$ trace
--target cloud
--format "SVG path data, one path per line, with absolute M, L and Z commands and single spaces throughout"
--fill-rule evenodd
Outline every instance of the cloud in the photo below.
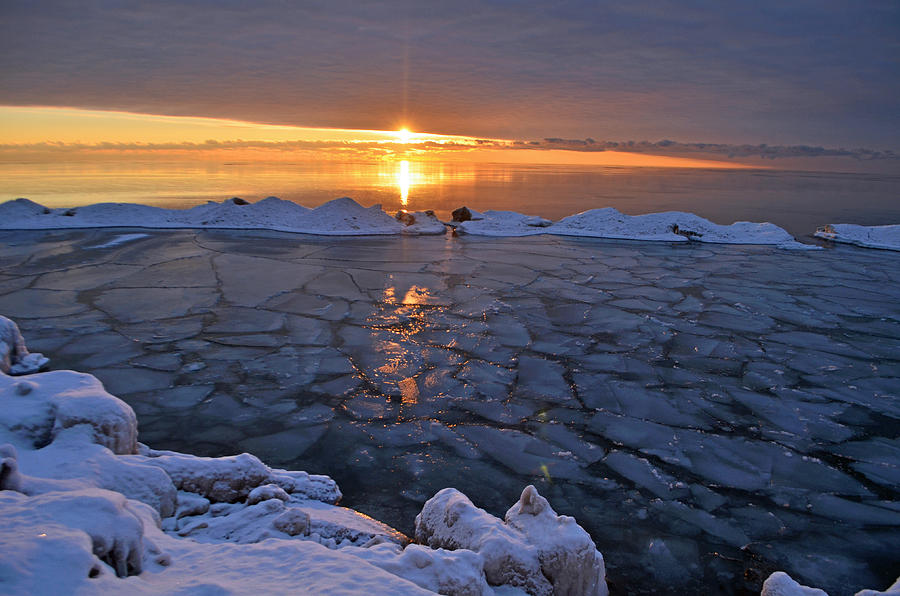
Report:
M 800 145 L 788 146 L 704 143 L 686 143 L 669 140 L 655 141 L 598 141 L 591 138 L 580 139 L 547 138 L 542 140 L 501 141 L 486 139 L 476 139 L 467 142 L 429 141 L 415 143 L 290 140 L 286 141 L 208 140 L 203 142 L 139 143 L 103 142 L 97 143 L 74 143 L 48 142 L 25 144 L 0 144 L 0 153 L 23 155 L 30 154 L 122 154 L 135 153 L 148 154 L 178 152 L 199 153 L 243 151 L 248 150 L 271 154 L 304 152 L 309 155 L 336 157 L 352 155 L 364 157 L 438 154 L 444 152 L 476 152 L 480 149 L 495 149 L 515 151 L 548 151 L 599 152 L 610 151 L 674 157 L 688 157 L 739 160 L 743 158 L 761 158 L 765 160 L 832 157 L 847 158 L 859 161 L 900 161 L 900 154 L 891 150 L 829 148 Z
M 661 0 L 615 3 L 568 1 L 538 3 L 462 0 L 452 3 L 415 2 L 411 0 L 287 2 L 262 0 L 249 4 L 227 0 L 86 2 L 46 1 L 5 3 L 0 11 L 0 102 L 12 105 L 61 105 L 175 115 L 204 116 L 303 126 L 392 129 L 403 123 L 430 132 L 499 138 L 593 135 L 604 138 L 707 138 L 726 143 L 897 146 L 900 115 L 895 98 L 900 96 L 900 38 L 896 35 L 900 6 L 895 0 L 796 2 L 708 3 Z

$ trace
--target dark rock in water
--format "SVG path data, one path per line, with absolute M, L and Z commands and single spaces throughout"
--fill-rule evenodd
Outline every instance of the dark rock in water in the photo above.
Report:
M 70 216 L 70 217 L 75 215 L 76 211 L 75 209 L 70 209 L 63 212 L 64 217 L 65 216 Z
M 670 229 L 673 233 L 678 234 L 684 236 L 689 239 L 702 237 L 702 234 L 694 231 L 681 229 L 679 227 L 676 223 L 671 225 Z
M 427 216 L 431 217 L 435 217 L 435 212 L 432 210 L 427 210 L 423 213 Z
M 461 222 L 468 221 L 472 219 L 472 215 L 470 210 L 465 206 L 464 206 L 457 209 L 452 212 L 452 222 Z
M 401 210 L 395 215 L 395 219 L 407 226 L 415 224 L 416 220 L 415 216 L 411 213 Z
M 247 205 L 250 203 L 249 202 L 241 198 L 237 197 L 232 197 L 231 201 L 234 205 L 238 205 L 240 206 Z

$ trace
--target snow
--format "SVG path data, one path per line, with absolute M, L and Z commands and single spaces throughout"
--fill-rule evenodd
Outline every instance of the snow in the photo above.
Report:
M 49 363 L 49 359 L 38 353 L 29 353 L 18 327 L 13 321 L 4 316 L 0 316 L 0 373 L 11 374 L 26 374 L 38 371 Z
M 182 210 L 123 203 L 103 203 L 74 208 L 49 209 L 22 197 L 0 204 L 0 229 L 96 228 L 101 227 L 259 229 L 325 235 L 427 235 L 444 234 L 447 225 L 467 234 L 499 237 L 528 236 L 541 234 L 654 241 L 776 245 L 780 248 L 802 250 L 820 248 L 798 242 L 782 228 L 770 223 L 737 222 L 730 225 L 718 225 L 692 213 L 670 212 L 628 216 L 613 208 L 593 209 L 554 222 L 545 218 L 508 211 L 467 212 L 471 219 L 445 223 L 438 220 L 432 211 L 400 211 L 393 218 L 376 205 L 366 208 L 347 197 L 332 200 L 313 210 L 272 196 L 254 203 L 235 198 Z M 141 234 L 126 234 L 90 248 L 99 249 L 111 248 L 140 238 Z M 895 231 L 884 235 L 897 245 Z
M 828 224 L 817 229 L 814 235 L 820 238 L 836 242 L 854 244 L 862 247 L 900 251 L 900 224 L 876 226 L 865 226 L 853 224 Z
M 767 244 L 789 249 L 801 249 L 818 248 L 798 242 L 783 229 L 771 223 L 736 222 L 730 225 L 718 225 L 692 213 L 670 212 L 628 216 L 610 207 L 590 210 L 564 218 L 554 223 L 541 218 L 505 211 L 486 211 L 481 220 L 458 223 L 458 229 L 465 233 L 488 236 L 522 236 L 542 234 L 651 241 L 685 242 L 690 241 L 730 244 Z
M 435 219 L 422 213 L 417 224 L 407 227 L 384 212 L 378 204 L 366 209 L 348 197 L 332 200 L 312 210 L 298 204 L 272 197 L 251 204 L 238 199 L 229 199 L 220 203 L 212 202 L 184 210 L 166 209 L 143 205 L 120 203 L 104 203 L 69 209 L 48 209 L 26 199 L 18 199 L 0 204 L 0 229 L 43 229 L 121 227 L 162 229 L 185 228 L 235 229 L 262 229 L 323 235 L 343 235 L 428 234 L 443 233 L 445 227 L 435 225 Z M 111 244 L 107 243 L 93 248 L 106 248 L 135 239 L 135 234 Z

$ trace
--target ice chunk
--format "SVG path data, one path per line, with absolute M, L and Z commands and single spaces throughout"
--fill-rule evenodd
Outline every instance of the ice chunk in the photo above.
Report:
M 760 596 L 828 596 L 828 594 L 822 590 L 801 585 L 784 572 L 776 571 L 769 576 L 764 583 L 762 589 Z
M 484 560 L 484 571 L 488 582 L 493 585 L 509 585 L 518 587 L 535 596 L 549 596 L 553 591 L 552 585 L 542 573 L 536 547 L 527 543 L 522 533 L 510 527 L 497 518 L 478 508 L 463 494 L 455 489 L 445 488 L 427 501 L 421 513 L 415 519 L 415 533 L 416 541 L 434 548 L 467 549 L 480 554 Z
M 29 353 L 26 347 L 24 339 L 15 322 L 8 318 L 0 315 L 0 373 L 18 375 L 34 373 L 47 365 L 50 360 L 39 353 Z

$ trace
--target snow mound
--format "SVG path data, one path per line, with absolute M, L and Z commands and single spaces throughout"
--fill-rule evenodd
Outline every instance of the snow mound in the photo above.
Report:
M 513 236 L 527 236 L 551 233 L 552 221 L 540 217 L 527 215 L 510 211 L 501 211 L 489 210 L 476 215 L 481 217 L 477 220 L 474 215 L 471 219 L 458 223 L 457 230 L 461 232 L 475 235 L 508 237 Z
M 0 373 L 16 375 L 30 374 L 38 371 L 49 363 L 49 359 L 38 353 L 29 353 L 26 347 L 25 342 L 16 323 L 0 314 Z
M 206 204 L 183 210 L 124 203 L 103 203 L 74 208 L 49 209 L 26 199 L 18 199 L 0 204 L 0 229 L 55 229 L 78 228 L 129 227 L 157 229 L 194 228 L 209 229 L 259 229 L 323 235 L 379 235 L 444 233 L 443 224 L 439 226 L 422 212 L 419 225 L 406 226 L 383 211 L 380 205 L 365 208 L 347 196 L 334 200 L 312 209 L 273 196 L 254 203 L 233 197 L 220 203 L 211 201 Z
M 142 521 L 124 496 L 114 492 L 97 489 L 84 489 L 64 492 L 53 492 L 31 497 L 10 491 L 0 492 L 0 525 L 6 529 L 2 534 L 8 534 L 10 528 L 25 522 L 28 529 L 22 528 L 25 539 L 41 538 L 51 534 L 70 534 L 77 546 L 67 548 L 75 553 L 76 565 L 82 567 L 83 578 L 98 573 L 100 568 L 87 553 L 91 553 L 114 569 L 118 578 L 142 573 L 144 552 Z M 17 550 L 3 548 L 4 558 Z M 89 547 L 86 553 L 77 553 L 79 548 Z M 83 540 L 82 535 L 89 537 L 89 543 Z M 53 576 L 60 572 L 53 569 Z
M 900 224 L 877 226 L 865 226 L 853 224 L 830 224 L 818 228 L 814 234 L 816 237 L 836 242 L 854 244 L 861 247 L 891 250 L 900 250 Z
M 477 507 L 464 495 L 455 489 L 443 489 L 430 499 L 416 518 L 415 535 L 417 542 L 436 548 L 471 550 L 483 556 L 485 576 L 491 585 L 507 585 L 520 588 L 533 595 L 606 595 L 605 568 L 602 557 L 585 531 L 570 518 L 557 516 L 544 498 L 539 495 L 533 486 L 527 486 L 517 503 L 506 513 L 506 523 Z
M 0 440 L 21 446 L 38 447 L 48 444 L 63 430 L 77 425 L 86 424 L 91 428 L 93 441 L 117 454 L 135 454 L 137 447 L 137 421 L 133 410 L 124 402 L 106 392 L 99 380 L 92 376 L 71 371 L 54 371 L 31 375 L 25 380 L 0 374 L 0 402 L 3 406 L 0 410 Z
M 292 472 L 269 468 L 253 455 L 245 453 L 239 455 L 214 458 L 200 457 L 168 451 L 160 451 L 144 448 L 142 452 L 143 461 L 150 465 L 162 468 L 172 480 L 178 490 L 197 494 L 214 503 L 233 503 L 247 499 L 254 490 L 262 486 L 273 485 L 270 490 L 279 489 L 286 494 L 295 494 L 307 499 L 319 500 L 330 503 L 337 503 L 341 497 L 339 489 L 332 479 L 326 476 L 310 475 L 304 472 Z M 263 493 L 259 491 L 256 496 L 261 497 Z
M 763 244 L 794 248 L 795 244 L 805 246 L 798 242 L 785 230 L 771 223 L 736 222 L 730 225 L 719 225 L 692 213 L 674 212 L 653 213 L 634 216 L 626 215 L 613 208 L 590 210 L 567 217 L 554 224 L 549 231 L 553 234 L 618 239 L 661 241 L 692 241 L 731 244 Z
M 495 594 L 484 577 L 482 557 L 474 552 L 462 549 L 453 551 L 441 549 L 432 549 L 420 545 L 412 544 L 404 548 L 392 543 L 381 543 L 367 548 L 355 547 L 345 547 L 340 551 L 350 553 L 393 574 L 411 581 L 421 587 L 437 593 L 452 596 L 486 596 Z

